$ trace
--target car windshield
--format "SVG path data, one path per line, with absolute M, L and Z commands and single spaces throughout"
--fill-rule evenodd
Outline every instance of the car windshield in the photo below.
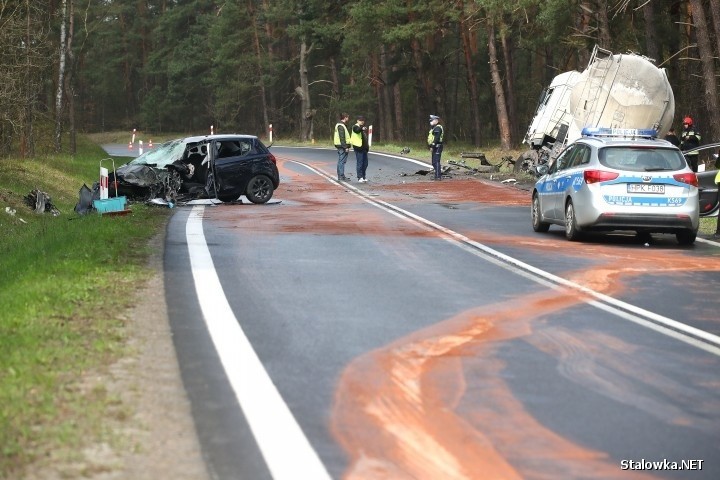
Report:
M 601 164 L 607 167 L 619 170 L 644 172 L 645 171 L 672 171 L 681 170 L 685 168 L 687 164 L 681 152 L 678 149 L 646 147 L 614 146 L 600 149 L 598 153 L 598 158 Z
M 147 151 L 130 162 L 129 164 L 154 166 L 159 168 L 163 168 L 177 160 L 182 158 L 185 150 L 185 143 L 183 139 L 178 139 L 166 142 L 153 149 Z

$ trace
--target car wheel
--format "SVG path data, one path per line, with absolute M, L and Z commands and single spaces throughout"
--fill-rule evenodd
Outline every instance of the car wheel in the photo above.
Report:
M 542 216 L 541 213 L 539 197 L 537 193 L 533 194 L 531 210 L 532 222 L 533 231 L 538 232 L 546 232 L 549 230 L 550 224 L 541 220 Z
M 530 173 L 530 168 L 537 164 L 537 152 L 533 151 L 525 152 L 521 154 L 515 162 L 514 167 L 514 172 L 519 173 Z
M 677 242 L 681 245 L 693 245 L 696 239 L 697 233 L 689 230 L 685 230 L 676 233 Z
M 245 196 L 253 203 L 260 204 L 265 203 L 271 199 L 273 195 L 274 189 L 272 181 L 266 175 L 257 175 L 250 180 L 247 186 Z
M 577 223 L 573 205 L 572 200 L 568 200 L 565 211 L 565 235 L 568 240 L 573 241 L 580 239 L 580 229 L 577 225 Z

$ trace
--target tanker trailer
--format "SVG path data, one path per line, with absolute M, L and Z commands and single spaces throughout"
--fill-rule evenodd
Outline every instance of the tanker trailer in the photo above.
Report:
M 557 155 L 564 146 L 580 137 L 583 128 L 588 127 L 655 129 L 661 137 L 671 128 L 675 108 L 674 96 L 664 69 L 658 68 L 646 57 L 635 54 L 615 54 L 595 46 L 587 68 L 581 73 L 574 71 L 564 73 L 555 77 L 548 88 L 544 91 L 524 140 L 529 147 L 515 162 L 515 171 L 526 171 L 539 163 L 546 163 Z

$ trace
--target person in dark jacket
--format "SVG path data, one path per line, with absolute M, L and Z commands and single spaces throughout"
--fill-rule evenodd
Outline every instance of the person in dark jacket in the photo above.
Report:
M 346 125 L 350 115 L 346 113 L 341 113 L 338 122 L 335 126 L 334 133 L 334 144 L 337 149 L 338 154 L 337 171 L 337 175 L 338 181 L 350 181 L 345 175 L 344 170 L 349 152 L 350 144 L 350 135 Z
M 677 135 L 676 136 L 675 130 L 674 128 L 670 128 L 670 129 L 666 135 L 665 135 L 664 139 L 672 144 L 677 147 L 680 147 L 681 142 Z
M 681 142 L 680 149 L 684 152 L 691 150 L 700 146 L 701 144 L 701 135 L 698 129 L 694 125 L 691 117 L 688 116 L 683 119 L 683 131 L 680 138 Z M 685 157 L 689 165 L 693 172 L 698 172 L 698 160 L 699 152 L 695 151 L 690 153 L 684 153 Z
M 430 130 L 428 134 L 427 141 L 428 147 L 431 151 L 431 156 L 434 173 L 434 180 L 440 181 L 442 177 L 441 164 L 441 157 L 443 149 L 444 139 L 444 129 L 439 116 L 434 115 L 430 115 Z
M 366 173 L 368 165 L 368 158 L 369 144 L 367 130 L 367 126 L 365 126 L 365 116 L 358 116 L 356 124 L 352 127 L 351 138 L 350 142 L 353 146 L 356 157 L 356 171 L 359 183 L 367 183 Z

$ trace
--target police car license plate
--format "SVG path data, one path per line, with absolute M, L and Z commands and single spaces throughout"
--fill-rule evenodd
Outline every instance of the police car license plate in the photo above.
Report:
M 627 193 L 638 193 L 661 194 L 665 193 L 665 184 L 627 184 Z

